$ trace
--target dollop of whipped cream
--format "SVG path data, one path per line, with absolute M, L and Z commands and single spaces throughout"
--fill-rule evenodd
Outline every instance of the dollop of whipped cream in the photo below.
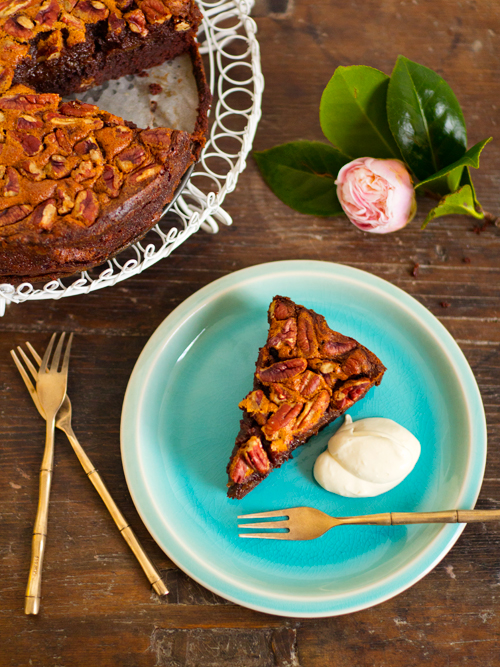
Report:
M 420 455 L 421 449 L 420 444 L 416 437 L 405 428 L 392 420 L 384 418 L 366 418 L 353 422 L 350 416 L 346 414 L 344 423 L 329 441 L 327 450 L 318 457 L 314 466 L 314 477 L 321 486 L 331 492 L 347 497 L 372 497 L 388 491 L 402 482 L 413 469 Z

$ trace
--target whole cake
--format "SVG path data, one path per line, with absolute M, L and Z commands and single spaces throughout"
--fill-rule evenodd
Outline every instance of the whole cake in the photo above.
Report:
M 356 402 L 363 398 L 371 387 L 381 382 L 385 368 L 376 355 L 353 339 L 330 329 L 324 317 L 286 297 L 276 296 L 270 305 L 268 319 L 270 326 L 266 345 L 260 349 L 255 372 L 253 389 L 239 405 L 244 414 L 227 469 L 229 477 L 228 497 L 240 499 L 268 476 L 270 472 L 291 458 L 293 450 L 306 442 L 321 429 L 341 415 Z
M 192 1 L 130 1 L 66 0 L 16 0 L 0 3 L 0 110 L 0 282 L 20 283 L 56 279 L 99 265 L 142 236 L 157 222 L 187 169 L 198 159 L 206 137 L 211 96 L 194 36 L 202 15 Z M 197 122 L 192 133 L 168 128 L 137 128 L 134 124 L 88 103 L 63 101 L 59 95 L 84 89 L 112 78 L 135 73 L 185 52 L 190 54 L 198 92 Z

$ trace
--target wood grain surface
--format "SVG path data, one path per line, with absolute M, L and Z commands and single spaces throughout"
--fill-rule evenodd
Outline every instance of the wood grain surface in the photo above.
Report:
M 500 508 L 500 229 L 491 226 L 476 234 L 472 219 L 460 216 L 438 219 L 422 232 L 419 224 L 432 204 L 421 201 L 417 219 L 401 232 L 380 236 L 361 233 L 345 219 L 306 217 L 287 208 L 266 188 L 251 158 L 235 190 L 224 204 L 234 223 L 213 236 L 200 231 L 166 259 L 136 277 L 88 296 L 10 306 L 0 323 L 0 667 L 156 666 L 161 667 L 341 667 L 376 666 L 497 667 L 500 663 L 500 524 L 469 525 L 453 549 L 433 571 L 407 591 L 377 607 L 346 616 L 319 620 L 272 617 L 234 605 L 203 589 L 175 567 L 152 540 L 135 511 L 123 475 L 119 443 L 120 413 L 127 382 L 137 357 L 154 329 L 185 298 L 215 279 L 239 269 L 267 261 L 302 258 L 335 261 L 368 270 L 407 291 L 435 314 L 457 340 L 477 378 L 487 414 L 489 448 L 485 479 L 478 504 L 480 508 Z M 317 111 L 321 93 L 337 65 L 368 64 L 389 73 L 399 53 L 437 70 L 451 84 L 465 112 L 470 145 L 491 134 L 495 139 L 483 152 L 481 171 L 473 173 L 480 201 L 486 209 L 500 215 L 500 6 L 496 0 L 257 0 L 255 7 L 266 87 L 255 147 L 260 150 L 293 139 L 322 140 Z M 161 602 L 149 586 L 62 434 L 58 433 L 40 616 L 26 618 L 22 608 L 30 555 L 30 538 L 36 507 L 44 428 L 10 358 L 9 350 L 27 339 L 42 350 L 53 331 L 75 331 L 69 388 L 74 408 L 74 430 L 100 471 L 113 496 L 169 584 L 170 596 Z

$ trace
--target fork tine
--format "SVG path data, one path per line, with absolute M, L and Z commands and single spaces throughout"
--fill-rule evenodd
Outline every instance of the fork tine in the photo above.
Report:
M 289 520 L 283 521 L 276 521 L 278 522 L 272 521 L 255 523 L 245 524 L 241 524 L 237 527 L 242 528 L 262 528 L 266 529 L 283 528 L 287 528 L 289 525 Z
M 71 333 L 69 337 L 61 368 L 61 373 L 67 373 L 69 365 L 69 361 L 71 346 L 73 338 L 73 333 Z
M 268 532 L 264 533 L 257 533 L 239 534 L 239 537 L 244 538 L 253 538 L 268 539 L 287 540 L 291 539 L 290 537 L 290 533 L 275 533 Z
M 50 370 L 54 372 L 58 372 L 59 363 L 62 349 L 64 342 L 65 336 L 65 332 L 62 332 L 54 354 Z
M 24 361 L 28 367 L 31 373 L 33 378 L 36 383 L 38 371 L 37 370 L 33 365 L 31 361 L 24 351 L 19 345 L 17 349 Z
M 22 364 L 18 358 L 14 350 L 11 350 L 11 355 L 30 394 L 34 402 L 37 409 L 43 418 L 44 412 L 40 403 L 38 397 L 36 390 Z
M 35 360 L 38 364 L 40 367 L 42 360 L 40 356 L 28 340 L 25 343 Z
M 14 350 L 11 350 L 10 352 L 15 364 L 23 379 L 29 391 L 36 391 L 34 386 L 22 364 L 16 354 Z
M 48 346 L 44 354 L 41 365 L 39 371 L 39 372 L 43 373 L 47 371 L 48 362 L 51 354 L 54 342 L 56 337 L 56 333 L 54 333 L 51 338 Z
M 250 514 L 245 515 L 241 515 L 236 518 L 240 519 L 262 518 L 275 517 L 284 517 L 288 518 L 288 508 L 283 510 L 279 510 Z

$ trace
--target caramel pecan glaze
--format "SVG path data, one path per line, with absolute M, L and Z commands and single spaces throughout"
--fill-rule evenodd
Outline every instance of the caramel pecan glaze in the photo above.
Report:
M 324 317 L 286 297 L 276 296 L 271 303 L 268 314 L 269 328 L 267 343 L 259 352 L 254 379 L 254 388 L 239 405 L 244 414 L 227 470 L 229 476 L 228 497 L 240 499 L 265 478 L 270 472 L 290 458 L 294 449 L 308 441 L 310 437 L 342 414 L 365 395 L 372 386 L 381 382 L 385 367 L 373 353 L 353 339 L 330 329 Z

